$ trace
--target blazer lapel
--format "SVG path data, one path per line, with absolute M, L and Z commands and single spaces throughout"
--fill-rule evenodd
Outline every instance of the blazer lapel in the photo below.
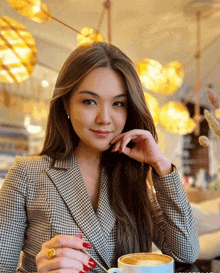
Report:
M 97 211 L 97 215 L 99 219 L 99 221 L 103 231 L 103 233 L 107 240 L 112 229 L 115 223 L 116 219 L 116 217 L 110 206 L 108 195 L 108 183 L 109 183 L 106 170 L 104 169 L 102 173 L 102 177 L 101 181 L 102 181 L 100 194 L 99 198 L 99 202 Z
M 86 187 L 85 186 L 82 175 L 74 155 L 73 158 L 62 161 L 56 161 L 53 167 L 46 171 L 49 176 L 56 187 L 64 202 L 78 226 L 79 226 L 82 232 L 93 246 L 93 247 L 105 262 L 109 268 L 111 266 L 108 253 L 107 238 L 115 223 L 115 216 L 110 207 L 108 199 L 107 184 L 108 180 L 105 172 L 102 173 L 101 186 L 97 215 L 96 214 L 91 204 Z

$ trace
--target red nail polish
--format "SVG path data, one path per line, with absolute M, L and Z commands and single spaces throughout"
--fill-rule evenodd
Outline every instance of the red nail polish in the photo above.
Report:
M 92 245 L 88 243 L 84 242 L 82 245 L 83 247 L 91 249 L 92 247 Z
M 79 271 L 79 273 L 86 273 L 83 271 Z
M 89 267 L 88 267 L 85 265 L 83 265 L 83 270 L 87 272 L 89 271 Z
M 98 267 L 97 266 L 94 262 L 88 262 L 88 265 L 94 268 Z

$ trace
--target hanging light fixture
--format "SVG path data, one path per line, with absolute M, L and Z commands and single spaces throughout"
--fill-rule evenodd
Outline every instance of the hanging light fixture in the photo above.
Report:
M 148 90 L 158 92 L 160 91 L 160 87 L 161 85 L 165 85 L 166 81 L 166 79 L 164 75 L 162 73 L 162 66 L 158 61 L 149 59 L 144 59 L 137 64 L 137 70 L 141 81 L 144 87 L 146 87 Z
M 188 121 L 179 121 L 175 120 L 166 127 L 166 130 L 172 133 L 182 135 L 186 135 L 192 133 L 195 129 L 196 125 L 195 121 L 191 118 L 189 118 Z
M 36 63 L 37 50 L 36 47 L 35 42 L 31 34 L 26 30 L 24 26 L 15 20 L 5 16 L 0 17 L 0 81 L 7 83 L 16 83 L 21 82 L 27 79 L 32 72 Z
M 41 23 L 47 22 L 51 20 L 52 19 L 52 15 L 49 10 L 47 6 L 40 0 L 7 0 L 10 6 L 16 10 L 17 12 L 26 17 L 36 22 Z
M 97 29 L 95 29 L 88 27 L 82 29 L 77 36 L 77 42 L 78 46 L 89 43 L 98 42 L 103 42 L 104 40 L 104 38 L 99 31 L 100 30 L 103 19 L 103 17 L 106 10 L 108 14 L 108 43 L 111 43 L 111 0 L 105 0 L 105 1 L 103 4 L 103 9 L 98 25 Z
M 144 59 L 137 64 L 137 70 L 141 81 L 144 87 L 151 91 L 158 92 L 159 92 L 170 95 L 175 93 L 180 86 L 182 85 L 184 76 L 183 67 L 180 62 L 176 61 L 172 62 L 165 68 L 163 68 L 161 64 L 158 61 L 149 59 Z
M 150 112 L 153 118 L 155 124 L 156 126 L 159 122 L 159 116 L 160 114 L 159 109 L 159 105 L 157 101 L 153 96 L 148 93 L 144 92 L 145 100 L 149 109 Z
M 165 88 L 160 92 L 167 94 L 172 94 L 176 93 L 177 89 L 182 86 L 184 75 L 183 67 L 181 63 L 177 61 L 173 61 L 168 65 L 166 69 L 163 70 L 163 73 L 167 80 L 169 81 L 166 81 Z
M 82 33 L 77 35 L 77 40 L 78 46 L 82 45 L 83 44 L 95 42 L 103 42 L 104 40 L 103 36 L 101 35 L 99 31 L 92 28 L 84 28 L 79 32 Z
M 189 118 L 187 126 L 185 129 L 185 133 L 182 134 L 188 134 L 192 133 L 195 129 L 196 127 L 196 123 L 193 118 Z
M 189 125 L 189 121 L 190 117 L 189 112 L 186 106 L 179 102 L 172 101 L 162 106 L 160 113 L 160 122 L 163 127 L 168 131 L 172 133 L 176 133 L 180 134 L 181 130 L 187 130 L 183 128 L 187 128 L 188 126 L 192 126 L 192 122 L 191 121 Z

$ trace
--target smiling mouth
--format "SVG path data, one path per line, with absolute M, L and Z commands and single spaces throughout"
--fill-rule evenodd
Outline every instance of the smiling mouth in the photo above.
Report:
M 107 131 L 97 130 L 93 130 L 91 131 L 103 134 L 111 133 L 111 131 Z
M 105 138 L 112 132 L 104 133 L 99 132 L 95 131 L 92 131 L 94 134 L 101 138 Z

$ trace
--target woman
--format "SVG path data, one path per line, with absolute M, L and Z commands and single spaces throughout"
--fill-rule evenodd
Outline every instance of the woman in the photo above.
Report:
M 199 252 L 199 242 L 190 207 L 176 169 L 163 155 L 156 143 L 157 137 L 153 120 L 147 107 L 139 78 L 130 59 L 115 46 L 103 42 L 79 47 L 72 53 L 64 64 L 59 74 L 51 102 L 44 146 L 39 156 L 17 157 L 2 186 L 0 198 L 1 221 L 0 230 L 0 265 L 2 272 L 15 272 L 20 252 L 23 251 L 20 268 L 20 272 L 82 272 L 89 271 L 102 272 L 87 255 L 79 251 L 84 248 L 106 268 L 115 267 L 119 256 L 134 252 L 150 252 L 153 241 L 164 254 L 172 256 L 177 261 L 191 263 L 195 261 Z

